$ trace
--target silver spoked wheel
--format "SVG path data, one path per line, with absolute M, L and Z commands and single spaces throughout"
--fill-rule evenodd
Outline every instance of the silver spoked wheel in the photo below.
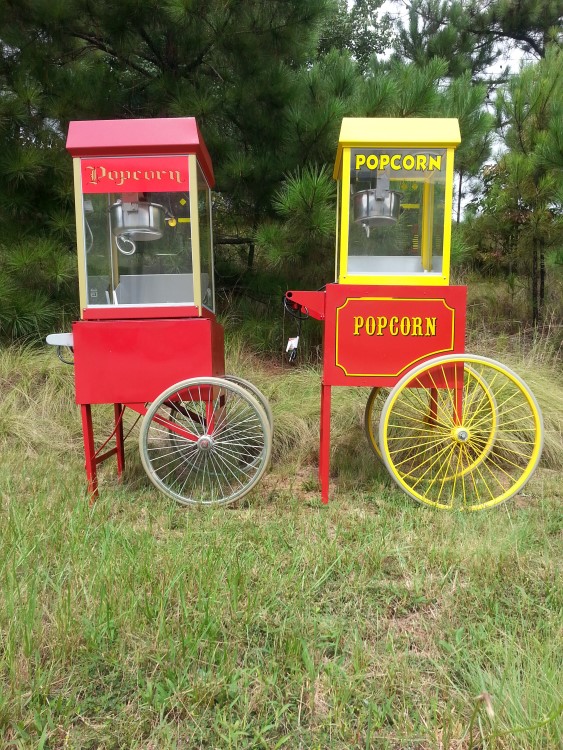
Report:
M 252 394 L 261 405 L 267 416 L 270 429 L 273 434 L 273 414 L 268 400 L 262 392 L 251 382 L 237 376 L 229 375 L 225 375 L 223 379 L 241 386 Z
M 222 378 L 202 377 L 183 381 L 172 386 L 161 394 L 149 407 L 142 424 L 139 439 L 141 459 L 146 472 L 155 486 L 177 502 L 187 505 L 218 505 L 230 503 L 244 496 L 259 480 L 267 467 L 271 452 L 271 431 L 266 413 L 255 397 L 240 385 Z
M 382 459 L 381 451 L 379 447 L 378 438 L 379 423 L 383 406 L 389 393 L 389 388 L 375 387 L 370 391 L 364 414 L 364 429 L 370 446 L 377 458 Z

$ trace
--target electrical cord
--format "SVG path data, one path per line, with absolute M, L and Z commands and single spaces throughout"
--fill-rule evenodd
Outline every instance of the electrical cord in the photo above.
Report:
M 73 348 L 69 347 L 57 346 L 56 349 L 57 356 L 61 362 L 65 363 L 64 364 L 73 366 L 74 364 L 74 360 L 68 360 L 64 358 L 63 354 L 63 350 L 68 348 L 73 354 Z
M 297 303 L 293 302 L 284 295 L 283 299 L 284 313 L 288 314 L 297 321 L 297 330 L 296 343 L 288 352 L 288 361 L 292 364 L 295 362 L 297 354 L 297 347 L 301 333 L 303 321 L 310 317 L 309 314 L 308 309 Z

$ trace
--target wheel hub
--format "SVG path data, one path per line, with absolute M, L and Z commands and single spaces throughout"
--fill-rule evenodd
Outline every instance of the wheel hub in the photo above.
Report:
M 209 452 L 213 449 L 214 445 L 214 441 L 211 436 L 206 434 L 198 438 L 197 445 L 198 449 L 203 452 Z
M 455 427 L 452 431 L 452 436 L 457 442 L 464 443 L 468 441 L 470 436 L 467 428 L 459 426 L 461 427 Z

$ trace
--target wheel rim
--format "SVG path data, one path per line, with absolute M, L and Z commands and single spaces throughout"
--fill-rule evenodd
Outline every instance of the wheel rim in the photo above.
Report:
M 266 469 L 271 454 L 271 433 L 266 413 L 256 399 L 244 387 L 220 378 L 194 378 L 174 385 L 158 397 L 148 409 L 142 424 L 139 440 L 142 463 L 151 481 L 162 491 L 177 502 L 188 505 L 219 505 L 234 502 L 252 489 Z
M 369 444 L 377 457 L 383 461 L 379 444 L 379 425 L 383 408 L 389 394 L 389 388 L 373 388 L 368 399 L 364 416 L 364 425 Z M 471 373 L 486 394 L 493 411 L 493 418 L 496 412 L 496 407 L 492 393 L 486 389 L 486 385 L 475 371 L 467 364 L 466 370 Z M 435 397 L 430 389 L 428 396 L 428 402 L 426 409 L 429 425 L 431 420 L 434 421 L 431 415 L 435 407 L 433 402 Z M 489 450 L 493 443 L 496 427 L 496 419 L 492 419 L 491 430 L 487 446 Z M 477 463 L 486 457 L 487 451 L 483 450 L 476 458 Z M 463 468 L 464 473 L 471 468 L 472 463 Z
M 366 406 L 364 418 L 364 424 L 369 444 L 378 458 L 383 460 L 379 442 L 379 425 L 383 408 L 390 391 L 389 389 L 375 387 L 370 393 Z M 479 462 L 485 458 L 493 443 L 496 429 L 496 405 L 494 396 L 478 373 L 468 365 L 465 365 L 466 370 L 476 381 L 482 389 L 489 402 L 493 417 L 491 421 L 490 432 L 484 449 L 476 456 L 475 461 Z M 425 419 L 429 427 L 435 420 L 432 415 L 438 404 L 434 402 L 438 394 L 433 393 L 429 388 Z M 471 469 L 474 463 L 470 463 L 462 469 L 464 473 Z
M 371 390 L 369 395 L 364 414 L 364 427 L 369 444 L 376 456 L 382 461 L 382 456 L 378 440 L 378 432 L 380 419 L 383 406 L 389 393 L 389 389 L 376 387 Z
M 229 375 L 225 375 L 224 379 L 230 382 L 236 383 L 252 394 L 262 407 L 266 414 L 271 432 L 273 433 L 273 414 L 268 400 L 260 390 L 251 382 L 237 376 Z
M 494 506 L 508 499 L 521 489 L 531 476 L 540 458 L 543 441 L 543 425 L 539 406 L 526 384 L 508 368 L 493 360 L 472 355 L 456 355 L 436 358 L 417 367 L 402 378 L 389 394 L 380 420 L 379 441 L 384 461 L 395 482 L 413 498 L 437 508 L 475 510 Z M 436 395 L 435 424 L 430 426 L 425 416 L 431 388 Z
M 494 444 L 498 426 L 498 408 L 493 391 L 481 374 L 468 364 L 464 362 L 464 412 L 469 415 L 475 412 L 480 412 L 479 422 L 477 426 L 477 415 L 473 414 L 471 433 L 460 425 L 454 425 L 451 429 L 451 436 L 455 441 L 466 445 L 465 460 L 450 473 L 446 475 L 446 480 L 453 480 L 456 476 L 462 476 L 474 470 L 489 454 Z M 450 404 L 442 395 L 442 402 L 446 400 L 446 405 L 441 406 L 447 410 Z M 441 398 L 438 390 L 437 397 Z

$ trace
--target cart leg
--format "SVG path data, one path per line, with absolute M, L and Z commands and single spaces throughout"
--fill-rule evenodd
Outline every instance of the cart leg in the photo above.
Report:
M 120 404 L 114 404 L 115 432 L 118 479 L 121 478 L 124 470 L 125 464 L 124 442 L 123 429 L 123 414 L 125 407 Z
M 323 503 L 327 505 L 329 498 L 330 456 L 330 429 L 331 407 L 331 386 L 322 384 L 321 389 L 320 441 L 319 468 L 319 479 L 321 486 L 321 498 Z
M 433 387 L 430 389 L 429 406 L 429 413 L 427 419 L 427 424 L 432 427 L 436 427 L 437 423 L 438 399 L 438 389 Z
M 455 372 L 455 404 L 454 423 L 457 425 L 461 425 L 463 412 L 463 395 L 464 373 L 463 363 L 456 365 Z
M 98 498 L 98 487 L 94 441 L 91 408 L 90 404 L 80 404 L 81 412 L 83 435 L 85 454 L 85 465 L 88 483 L 89 500 L 91 505 Z

